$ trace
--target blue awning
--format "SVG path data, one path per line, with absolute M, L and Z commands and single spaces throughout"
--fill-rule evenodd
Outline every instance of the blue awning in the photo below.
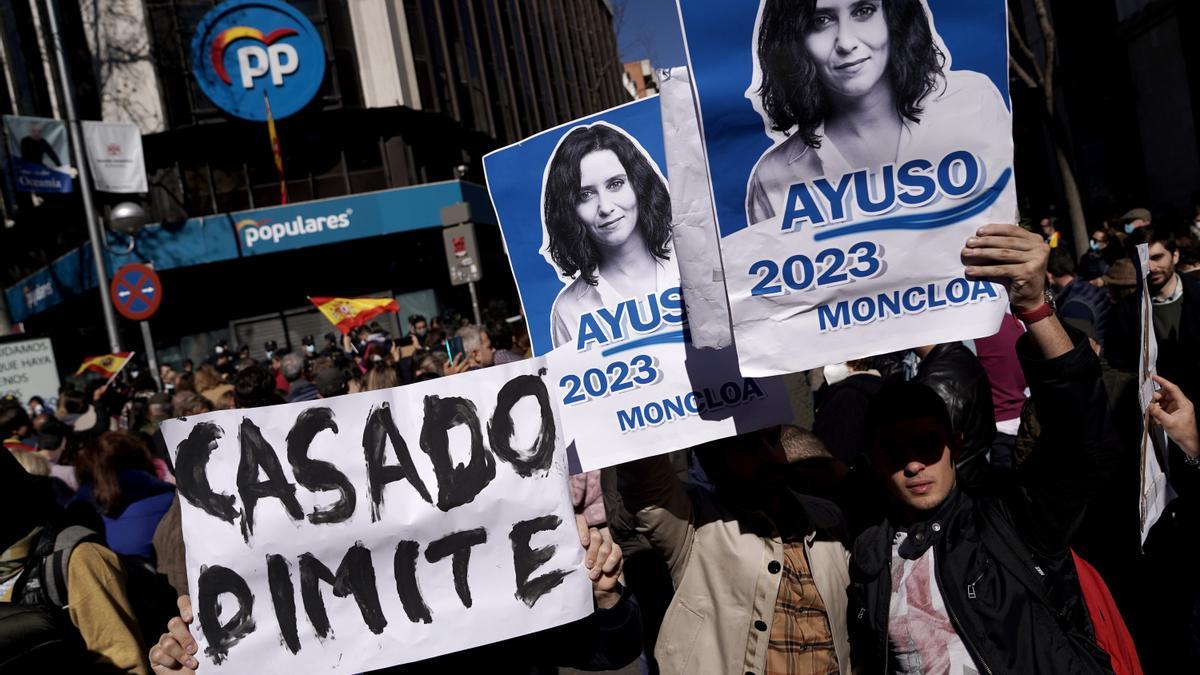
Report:
M 420 229 L 442 227 L 440 209 L 459 202 L 469 202 L 474 222 L 495 225 L 496 221 L 486 189 L 476 184 L 455 180 L 190 219 L 179 226 L 148 225 L 135 235 L 136 245 L 130 254 L 105 251 L 105 265 L 109 277 L 122 265 L 132 262 L 150 263 L 160 271 Z M 97 287 L 91 247 L 87 242 L 5 290 L 9 314 L 16 323 Z M 110 247 L 121 251 L 129 246 L 124 236 L 108 233 Z

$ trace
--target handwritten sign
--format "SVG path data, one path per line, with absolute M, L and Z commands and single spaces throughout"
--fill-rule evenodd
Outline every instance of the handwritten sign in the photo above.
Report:
M 162 432 L 176 464 L 190 589 L 205 669 L 217 672 L 355 672 L 419 660 L 553 627 L 589 615 L 592 602 L 570 501 L 561 429 L 542 360 L 530 360 L 411 386 L 259 409 L 221 411 L 163 423 Z

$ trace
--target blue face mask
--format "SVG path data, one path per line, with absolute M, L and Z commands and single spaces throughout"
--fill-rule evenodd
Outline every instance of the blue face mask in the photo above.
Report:
M 1124 225 L 1124 230 L 1127 235 L 1132 234 L 1136 229 L 1131 222 Z
M 1092 251 L 1097 251 L 1101 250 L 1100 243 L 1094 240 L 1090 240 L 1090 247 Z

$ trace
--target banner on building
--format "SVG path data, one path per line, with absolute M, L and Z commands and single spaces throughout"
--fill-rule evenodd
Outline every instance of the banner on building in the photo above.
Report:
M 142 144 L 141 132 L 135 123 L 82 121 L 82 130 L 89 163 L 96 189 L 103 192 L 120 193 L 144 193 L 148 192 Z
M 664 172 L 664 146 L 659 98 L 652 96 L 547 131 L 485 156 L 484 163 L 490 192 L 524 308 L 535 354 L 547 354 L 562 414 L 582 470 L 591 470 L 792 420 L 787 393 L 780 381 L 743 378 L 733 350 L 699 350 L 691 346 L 681 287 L 670 196 Z
M 77 173 L 70 165 L 70 153 L 67 130 L 63 121 L 57 119 L 6 115 L 3 119 L 16 187 L 19 192 L 40 193 L 65 193 L 73 191 L 73 178 Z
M 420 384 L 266 408 L 223 411 L 165 422 L 161 430 L 176 467 L 199 660 L 212 672 L 358 672 L 421 660 L 550 628 L 591 614 L 594 605 L 568 489 L 566 457 L 543 360 L 533 359 Z
M 60 383 L 52 344 L 49 338 L 30 339 L 0 342 L 0 398 L 11 396 L 24 406 L 33 395 L 41 397 L 49 409 L 53 410 L 57 402 Z
M 967 238 L 984 224 L 1014 222 L 1016 211 L 1008 89 L 1006 11 L 1004 0 L 897 0 L 893 3 L 837 1 L 816 3 L 785 0 L 715 3 L 702 0 L 678 0 L 698 102 L 717 220 L 724 278 L 742 373 L 752 377 L 791 372 L 914 346 L 990 335 L 997 331 L 1008 299 L 1000 286 L 964 278 L 960 253 Z

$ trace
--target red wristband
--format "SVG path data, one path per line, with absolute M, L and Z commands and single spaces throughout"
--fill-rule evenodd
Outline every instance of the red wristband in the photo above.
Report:
M 1043 302 L 1040 306 L 1032 310 L 1026 311 L 1013 307 L 1013 312 L 1017 319 L 1028 325 L 1030 325 L 1046 318 L 1054 314 L 1054 308 L 1050 303 Z

